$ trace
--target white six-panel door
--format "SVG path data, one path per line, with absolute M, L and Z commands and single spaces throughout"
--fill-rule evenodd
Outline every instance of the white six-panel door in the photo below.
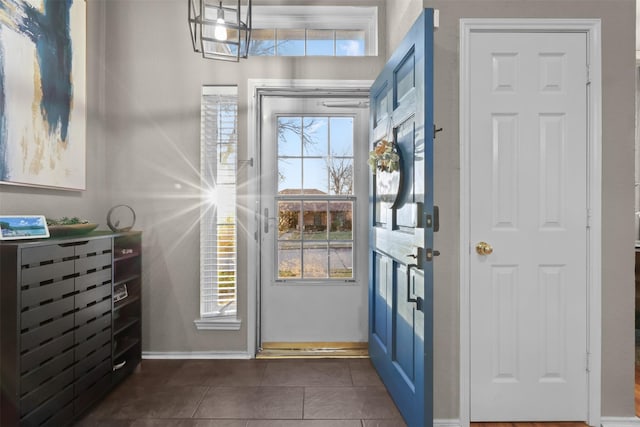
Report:
M 470 350 L 470 416 L 472 421 L 587 420 L 587 205 L 587 147 L 587 39 L 585 33 L 477 32 L 470 37 L 470 137 L 469 204 Z

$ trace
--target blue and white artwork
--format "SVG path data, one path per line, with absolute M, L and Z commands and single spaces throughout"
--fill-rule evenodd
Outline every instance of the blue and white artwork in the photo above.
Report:
M 86 14 L 85 0 L 0 0 L 0 182 L 6 184 L 57 187 L 76 190 L 85 188 L 86 158 L 86 104 L 85 100 Z

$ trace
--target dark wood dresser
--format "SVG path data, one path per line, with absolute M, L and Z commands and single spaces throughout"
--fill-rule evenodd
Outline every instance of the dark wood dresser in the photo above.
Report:
M 4 426 L 65 426 L 78 419 L 97 401 L 135 369 L 141 358 L 141 232 L 116 233 L 94 232 L 82 236 L 6 242 L 0 242 L 0 423 Z

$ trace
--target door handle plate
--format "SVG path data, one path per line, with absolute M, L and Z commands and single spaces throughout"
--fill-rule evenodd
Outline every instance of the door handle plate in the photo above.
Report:
M 273 222 L 274 224 L 277 219 L 276 217 L 269 217 L 269 209 L 265 207 L 264 212 L 264 225 L 263 230 L 264 228 L 264 233 L 267 234 L 269 233 L 269 221 Z
M 411 270 L 414 268 L 420 267 L 416 264 L 409 264 L 406 266 L 407 296 L 407 302 L 416 303 L 416 309 L 423 312 L 423 299 L 418 296 L 412 297 L 411 286 Z

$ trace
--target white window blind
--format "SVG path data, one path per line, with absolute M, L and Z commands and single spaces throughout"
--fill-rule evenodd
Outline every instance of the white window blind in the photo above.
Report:
M 203 86 L 201 109 L 201 178 L 202 198 L 200 238 L 201 251 L 200 302 L 200 322 L 195 321 L 200 329 L 222 329 L 218 327 L 200 327 L 208 319 L 236 317 L 237 309 L 237 239 L 236 216 L 237 110 L 237 87 L 221 86 Z

